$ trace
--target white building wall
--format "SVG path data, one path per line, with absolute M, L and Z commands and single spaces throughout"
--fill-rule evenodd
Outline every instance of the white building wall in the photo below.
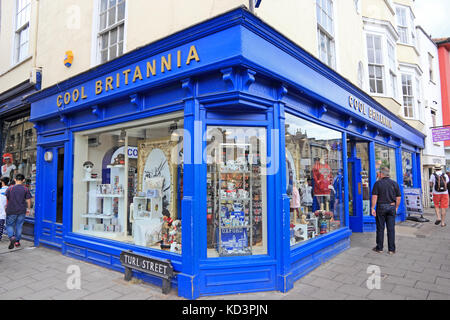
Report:
M 445 151 L 443 142 L 433 143 L 431 128 L 433 127 L 432 110 L 436 115 L 435 126 L 442 126 L 443 121 L 442 118 L 441 92 L 438 53 L 438 49 L 434 43 L 428 36 L 421 27 L 417 27 L 418 48 L 420 55 L 420 66 L 423 71 L 421 79 L 422 106 L 422 110 L 424 125 L 424 133 L 426 134 L 425 147 L 422 154 L 422 167 L 423 165 L 422 182 L 425 206 L 430 205 L 429 186 L 429 178 L 435 164 L 445 165 Z M 433 75 L 433 80 L 430 76 L 430 63 L 429 56 L 433 57 L 431 68 Z

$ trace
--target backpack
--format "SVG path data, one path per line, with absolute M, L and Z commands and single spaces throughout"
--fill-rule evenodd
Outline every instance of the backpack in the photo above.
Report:
M 445 177 L 445 175 L 443 174 L 439 176 L 435 173 L 434 175 L 435 177 L 434 190 L 437 192 L 443 192 L 447 191 L 447 185 Z

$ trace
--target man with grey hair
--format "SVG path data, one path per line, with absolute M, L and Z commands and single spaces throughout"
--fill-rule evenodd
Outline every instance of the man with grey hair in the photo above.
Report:
M 383 252 L 384 232 L 385 226 L 387 227 L 388 249 L 391 255 L 396 252 L 395 241 L 395 219 L 397 211 L 401 201 L 401 192 L 398 183 L 391 179 L 390 178 L 390 170 L 386 167 L 381 167 L 379 173 L 379 178 L 374 184 L 372 192 L 372 202 L 371 204 L 372 214 L 376 219 L 376 246 L 372 250 L 379 253 Z

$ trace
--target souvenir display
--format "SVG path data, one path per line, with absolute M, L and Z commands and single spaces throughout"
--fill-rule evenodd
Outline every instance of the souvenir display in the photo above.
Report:
M 262 220 L 262 202 L 260 172 L 260 164 L 249 162 L 250 145 L 239 145 L 238 157 L 221 163 L 208 166 L 207 202 L 208 248 L 215 248 L 220 256 L 243 255 L 251 255 L 254 245 L 261 242 L 262 238 L 261 226 Z M 231 144 L 221 144 L 221 150 L 238 146 Z M 259 157 L 255 155 L 253 160 L 257 162 Z
M 74 163 L 79 163 L 74 167 L 73 184 L 74 188 L 73 215 L 73 231 L 97 237 L 109 239 L 144 247 L 181 253 L 181 224 L 180 199 L 180 187 L 176 184 L 182 181 L 183 157 L 172 157 L 172 153 L 180 148 L 178 141 L 172 141 L 168 129 L 174 120 L 158 121 L 145 124 L 133 122 L 125 123 L 122 129 L 113 128 L 109 131 L 93 132 L 76 132 L 75 137 Z M 245 193 L 237 191 L 237 196 L 245 196 Z M 183 118 L 177 118 L 179 125 Z

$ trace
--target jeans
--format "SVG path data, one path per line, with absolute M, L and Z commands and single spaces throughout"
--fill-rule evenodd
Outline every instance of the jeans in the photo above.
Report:
M 0 241 L 3 235 L 5 223 L 6 220 L 4 219 L 0 219 Z
M 377 204 L 376 215 L 376 248 L 381 251 L 383 250 L 384 236 L 384 230 L 386 224 L 387 230 L 388 246 L 388 250 L 394 252 L 396 251 L 395 242 L 395 220 L 396 214 L 395 205 L 385 204 Z
M 17 215 L 8 215 L 6 219 L 6 227 L 9 239 L 11 239 L 14 237 L 16 242 L 20 241 L 22 233 L 22 229 L 26 214 L 21 214 Z

